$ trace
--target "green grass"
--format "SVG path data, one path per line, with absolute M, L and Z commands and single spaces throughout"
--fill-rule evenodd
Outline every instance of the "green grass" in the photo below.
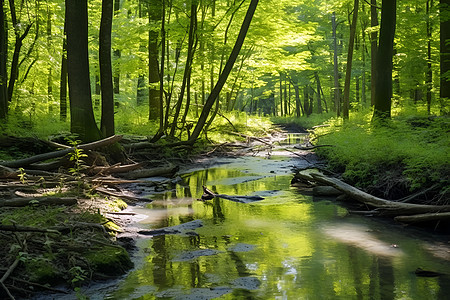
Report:
M 321 148 L 318 152 L 321 156 L 327 159 L 332 169 L 342 172 L 345 180 L 362 187 L 382 185 L 382 181 L 397 180 L 397 184 L 402 184 L 411 192 L 437 184 L 442 187 L 441 193 L 448 192 L 450 181 L 449 177 L 450 167 L 450 141 L 449 137 L 450 127 L 450 119 L 444 117 L 430 118 L 422 114 L 413 115 L 399 114 L 390 121 L 386 127 L 375 127 L 370 124 L 371 112 L 363 112 L 350 115 L 350 121 L 343 122 L 342 119 L 334 118 L 326 121 L 331 127 L 317 128 L 315 132 L 318 144 L 325 145 L 333 145 L 333 147 Z

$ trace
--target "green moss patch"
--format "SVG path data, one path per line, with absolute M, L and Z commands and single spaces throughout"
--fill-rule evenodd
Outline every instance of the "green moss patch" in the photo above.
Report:
M 104 246 L 99 250 L 91 251 L 84 255 L 92 267 L 96 272 L 102 273 L 108 275 L 119 275 L 124 273 L 128 270 L 134 266 L 128 254 L 124 248 L 116 246 Z

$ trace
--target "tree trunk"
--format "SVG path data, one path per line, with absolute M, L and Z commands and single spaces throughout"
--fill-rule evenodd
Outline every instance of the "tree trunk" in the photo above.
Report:
M 103 137 L 108 137 L 115 134 L 114 119 L 114 103 L 113 84 L 111 58 L 111 35 L 113 15 L 113 0 L 102 0 L 102 11 L 99 36 L 99 55 L 101 91 L 102 112 L 101 115 L 101 130 Z
M 187 86 L 191 87 L 190 86 L 190 76 L 192 68 L 193 57 L 195 50 L 194 44 L 197 24 L 197 14 L 198 0 L 191 0 L 190 23 L 189 30 L 188 45 L 186 62 L 183 79 L 178 99 L 170 133 L 170 136 L 174 136 L 177 126 L 178 120 Z M 187 113 L 189 103 L 187 101 L 185 109 L 186 113 Z M 187 93 L 191 92 L 188 89 Z
M 440 75 L 440 87 L 441 109 L 441 114 L 447 114 L 449 113 L 447 104 L 450 98 L 450 42 L 449 44 L 450 36 L 450 0 L 440 0 Z
M 375 97 L 376 83 L 377 75 L 376 62 L 378 46 L 378 32 L 376 31 L 372 31 L 370 35 L 371 45 L 371 105 L 373 106 L 375 103 Z M 376 0 L 371 0 L 371 27 L 375 27 L 379 25 L 378 21 L 377 6 L 376 8 L 377 2 Z
M 426 24 L 427 30 L 427 61 L 426 84 L 426 91 L 427 111 L 430 116 L 431 111 L 431 107 L 432 93 L 431 94 L 432 86 L 432 75 L 431 52 L 432 29 L 430 11 L 432 8 L 433 4 L 433 0 L 427 0 L 426 6 L 427 20 Z
M 14 2 L 13 0 L 10 0 L 10 6 L 11 18 L 14 29 L 15 37 L 15 43 L 12 61 L 11 62 L 11 68 L 9 81 L 8 88 L 8 101 L 11 103 L 15 84 L 18 77 L 19 67 L 19 59 L 21 48 L 23 44 L 23 41 L 27 36 L 32 25 L 31 24 L 27 25 L 23 33 L 21 35 L 19 31 L 20 29 L 16 16 L 16 12 Z
M 6 119 L 8 112 L 8 103 L 7 80 L 8 75 L 7 72 L 8 40 L 7 20 L 4 8 L 4 1 L 0 0 L 0 119 Z
M 113 51 L 113 55 L 115 62 L 116 60 L 115 65 L 113 77 L 113 84 L 114 94 L 120 94 L 120 69 L 119 64 L 117 61 L 120 59 L 121 55 L 121 51 L 117 49 Z M 114 6 L 113 11 L 114 9 L 114 15 L 115 15 L 119 12 L 120 8 L 120 0 L 114 0 Z
M 250 4 L 245 17 L 239 33 L 238 37 L 227 62 L 216 84 L 208 98 L 202 111 L 199 119 L 189 140 L 188 139 L 189 144 L 194 144 L 201 132 L 206 121 L 210 111 L 214 103 L 225 83 L 230 73 L 244 42 L 246 35 L 255 11 L 259 0 L 251 0 Z
M 283 81 L 282 75 L 283 75 L 280 71 L 279 81 L 280 87 L 279 85 L 280 97 L 280 115 L 283 116 L 283 87 L 282 83 Z
M 393 44 L 395 32 L 396 20 L 396 0 L 383 0 L 382 3 L 381 26 L 380 31 L 380 37 L 376 61 L 376 74 L 377 72 L 376 84 L 375 101 L 373 119 L 385 119 L 390 118 L 391 114 L 392 81 L 392 72 Z
M 62 50 L 61 64 L 60 85 L 60 120 L 62 121 L 66 121 L 67 117 L 67 83 L 68 85 L 67 78 L 67 49 L 66 26 L 66 21 L 64 24 L 64 30 Z
M 338 54 L 337 43 L 336 28 L 337 30 L 336 17 L 335 12 L 333 12 L 332 17 L 333 42 L 333 53 L 334 75 L 334 96 L 335 110 L 338 117 L 340 116 L 340 90 L 339 80 L 338 59 Z
M 88 44 L 88 25 L 87 0 L 80 1 L 74 0 L 66 0 L 67 50 L 67 58 L 68 76 L 71 119 L 71 132 L 75 134 L 84 142 L 90 142 L 100 139 L 101 134 L 95 122 L 92 105 L 90 80 L 89 71 Z
M 52 74 L 53 72 L 52 68 L 52 64 L 50 61 L 48 66 L 47 87 L 47 91 L 48 111 L 51 113 L 53 110 L 53 78 Z M 51 50 L 52 40 L 52 32 L 51 30 L 52 24 L 51 20 L 52 16 L 50 9 L 50 8 L 47 3 L 47 6 L 47 38 L 47 49 L 50 55 Z
M 149 66 L 148 64 L 149 72 L 149 120 L 157 120 L 160 116 L 160 93 L 159 89 L 160 77 L 159 73 L 158 52 L 158 38 L 159 34 L 158 30 L 149 30 L 149 41 L 148 48 Z M 161 21 L 161 10 L 160 5 L 161 5 L 159 0 L 151 0 L 148 5 L 148 9 L 149 23 L 152 28 L 157 22 Z
M 321 85 L 319 76 L 317 71 L 314 72 L 314 73 L 317 89 L 317 104 L 318 104 L 317 108 L 317 112 L 320 114 L 321 114 L 323 110 L 322 111 L 322 106 L 321 89 Z
M 352 70 L 353 50 L 354 49 L 356 29 L 359 6 L 359 0 L 354 0 L 354 10 L 352 19 L 352 23 L 350 29 L 350 36 L 348 50 L 346 70 L 346 74 L 344 88 L 343 111 L 343 115 L 344 119 L 349 119 L 349 108 L 350 88 L 351 74 Z

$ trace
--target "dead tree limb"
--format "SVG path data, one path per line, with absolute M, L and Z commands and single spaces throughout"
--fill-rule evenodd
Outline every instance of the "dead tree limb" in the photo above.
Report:
M 27 166 L 34 163 L 50 159 L 61 157 L 73 152 L 75 148 L 71 147 L 66 149 L 61 150 L 37 155 L 23 159 L 1 163 L 4 167 L 15 168 Z M 86 144 L 84 144 L 77 146 L 78 149 L 87 150 L 91 150 L 107 146 L 119 141 L 122 139 L 122 136 L 115 135 L 105 139 Z
M 31 232 L 48 233 L 59 234 L 61 233 L 55 230 L 38 228 L 26 226 L 8 225 L 0 225 L 0 231 L 22 232 Z
M 312 181 L 318 182 L 322 184 L 331 186 L 342 192 L 351 198 L 372 207 L 376 208 L 375 210 L 382 215 L 393 216 L 421 214 L 450 212 L 450 205 L 426 205 L 397 202 L 384 199 L 368 194 L 340 180 L 335 178 L 328 177 L 317 171 L 315 172 L 302 172 L 304 178 L 308 178 Z
M 450 220 L 450 212 L 444 212 L 442 213 L 431 213 L 419 214 L 408 216 L 398 216 L 393 219 L 397 221 L 404 223 L 416 223 L 432 221 L 445 220 Z
M 0 200 L 0 207 L 21 207 L 26 206 L 31 204 L 40 205 L 72 205 L 77 204 L 77 199 L 72 197 L 59 198 L 57 197 L 33 197 L 31 198 L 15 198 L 4 200 Z

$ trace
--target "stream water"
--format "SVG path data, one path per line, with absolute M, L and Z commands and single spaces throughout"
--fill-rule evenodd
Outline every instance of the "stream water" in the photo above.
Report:
M 179 182 L 171 190 L 148 195 L 155 201 L 145 207 L 129 208 L 140 217 L 137 227 L 141 229 L 154 229 L 182 224 L 195 220 L 202 225 L 179 234 L 161 235 L 139 239 L 135 256 L 135 268 L 113 286 L 98 286 L 85 292 L 93 299 L 354 299 L 450 299 L 450 276 L 420 277 L 414 273 L 417 268 L 450 274 L 450 243 L 443 237 L 432 237 L 430 233 L 404 228 L 390 222 L 351 215 L 331 199 L 319 198 L 302 194 L 297 188 L 291 187 L 292 167 L 307 164 L 306 160 L 287 151 L 274 149 L 269 156 L 264 151 L 255 156 L 215 159 L 209 163 L 204 161 L 195 168 L 184 171 Z M 245 204 L 217 198 L 206 202 L 195 200 L 202 195 L 202 184 L 219 194 L 263 196 L 264 200 Z

